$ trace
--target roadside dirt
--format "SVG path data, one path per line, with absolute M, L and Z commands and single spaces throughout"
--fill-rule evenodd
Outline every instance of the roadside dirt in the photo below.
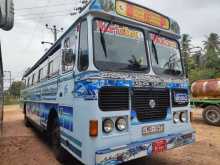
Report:
M 40 135 L 37 131 L 30 128 L 25 128 L 23 121 L 23 115 L 21 109 L 17 106 L 6 106 L 5 109 L 5 117 L 4 121 L 3 134 L 0 138 L 0 165 L 60 165 L 60 163 L 56 161 L 50 148 L 46 142 L 44 136 Z M 203 122 L 201 115 L 202 110 L 195 110 L 194 115 L 193 126 L 197 132 L 196 143 L 192 145 L 187 146 L 155 155 L 152 158 L 148 159 L 147 158 L 133 161 L 125 165 L 191 165 L 220 165 L 220 127 L 216 127 L 207 125 Z M 80 165 L 71 158 L 70 157 L 66 164 L 71 165 Z

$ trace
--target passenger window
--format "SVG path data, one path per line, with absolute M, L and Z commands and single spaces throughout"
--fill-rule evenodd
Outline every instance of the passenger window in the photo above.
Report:
M 88 69 L 89 63 L 88 45 L 88 26 L 87 21 L 83 21 L 81 24 L 80 29 L 80 44 L 79 51 L 78 66 L 78 70 L 80 71 L 84 71 Z
M 76 57 L 75 50 L 72 49 L 70 45 L 70 38 L 67 38 L 64 42 L 64 49 L 62 51 L 62 68 L 63 72 L 65 72 L 73 70 L 75 62 Z
M 39 83 L 42 79 L 43 68 L 41 68 L 38 73 L 38 81 Z
M 33 74 L 32 77 L 32 81 L 31 85 L 34 85 L 35 83 L 35 74 Z
M 27 83 L 27 87 L 31 86 L 30 85 L 30 78 L 29 76 Z
M 59 72 L 59 58 L 54 59 L 53 61 L 49 62 L 48 67 L 48 78 L 50 78 L 56 76 Z

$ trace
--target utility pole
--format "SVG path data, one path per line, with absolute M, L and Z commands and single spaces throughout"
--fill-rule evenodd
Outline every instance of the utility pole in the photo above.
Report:
M 52 27 L 47 24 L 45 25 L 48 30 L 51 30 L 54 36 L 54 42 L 58 41 L 57 40 L 57 36 L 59 32 L 63 32 L 63 28 L 57 29 L 57 27 L 58 26 L 54 25 Z

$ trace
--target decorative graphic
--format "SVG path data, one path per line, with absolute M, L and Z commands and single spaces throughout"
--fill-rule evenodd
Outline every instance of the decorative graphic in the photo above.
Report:
M 151 32 L 151 38 L 154 43 L 154 44 L 158 44 L 166 47 L 171 47 L 177 49 L 178 47 L 177 42 L 176 42 L 172 40 L 170 40 L 168 39 L 155 34 L 152 34 Z
M 100 72 L 96 71 L 98 72 L 88 72 L 80 74 L 74 78 L 76 79 L 75 83 L 75 96 L 77 97 L 81 97 L 87 100 L 96 100 L 98 96 L 98 91 L 102 86 L 128 87 L 132 88 L 133 87 L 143 87 L 162 88 L 177 89 L 179 88 L 184 89 L 188 89 L 188 81 L 186 80 L 167 79 L 165 80 L 158 76 L 154 76 L 142 73 L 128 73 L 106 72 Z
M 60 125 L 61 127 L 72 132 L 73 132 L 73 109 L 72 107 L 60 106 L 59 107 L 59 112 L 58 110 Z
M 194 133 L 188 133 L 190 134 L 174 135 L 170 136 L 163 139 L 164 140 L 156 141 L 152 141 L 138 142 L 128 145 L 127 146 L 117 150 L 112 149 L 108 149 L 96 152 L 96 164 L 99 165 L 114 165 L 118 164 L 142 157 L 148 156 L 149 158 L 154 152 L 158 152 L 154 149 L 159 149 L 154 146 L 158 144 L 158 142 L 163 142 L 165 143 L 165 147 L 164 149 L 167 150 L 182 146 L 187 144 L 191 144 L 195 142 L 195 137 Z M 165 151 L 162 149 L 157 151 Z
M 168 30 L 170 29 L 170 22 L 168 18 L 157 13 L 151 10 L 147 9 L 144 8 L 128 2 L 119 0 L 116 0 L 116 10 L 119 15 L 127 17 L 144 23 L 158 27 L 163 29 Z
M 144 37 L 142 32 L 141 31 L 137 31 L 132 28 L 130 28 L 126 26 L 121 26 L 117 24 L 113 24 L 109 25 L 108 26 L 109 22 L 102 21 L 100 20 L 96 20 L 96 30 L 98 33 L 101 29 L 101 33 L 102 32 L 108 33 L 120 36 L 127 37 L 133 39 L 143 39 Z

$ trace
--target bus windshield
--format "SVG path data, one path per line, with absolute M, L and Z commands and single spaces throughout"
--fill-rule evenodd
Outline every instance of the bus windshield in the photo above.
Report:
M 140 30 L 123 25 L 117 24 L 111 22 L 100 20 L 95 20 L 93 24 L 94 42 L 95 65 L 98 69 L 106 71 L 138 71 L 136 72 L 146 71 L 148 68 L 148 64 L 145 45 L 144 38 L 144 33 Z
M 155 34 L 151 34 L 152 52 L 153 57 L 152 58 L 152 66 L 155 73 L 161 75 L 166 74 L 164 75 L 178 76 L 182 76 L 183 74 L 183 68 L 181 60 L 180 52 L 179 47 L 177 41 L 171 40 L 160 36 Z

